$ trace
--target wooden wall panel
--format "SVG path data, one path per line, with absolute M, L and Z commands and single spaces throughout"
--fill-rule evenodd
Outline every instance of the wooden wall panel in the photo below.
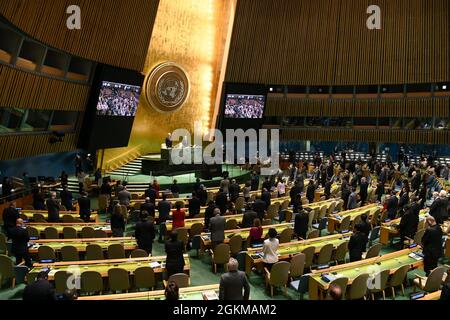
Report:
M 139 71 L 143 69 L 156 16 L 159 0 L 1 0 L 0 5 L 0 14 L 26 33 L 35 38 L 49 45 L 88 59 Z M 66 26 L 66 21 L 69 16 L 65 9 L 71 5 L 78 5 L 81 9 L 81 30 L 69 30 Z
M 231 43 L 226 76 L 227 82 L 250 83 L 305 85 L 398 84 L 403 83 L 438 82 L 450 80 L 449 29 L 449 0 L 276 0 L 238 0 L 235 22 Z M 382 30 L 369 30 L 366 26 L 367 15 L 366 11 L 369 5 L 380 5 L 382 16 Z
M 406 117 L 414 118 L 419 117 L 450 117 L 450 98 L 396 99 L 356 100 L 318 100 L 287 98 L 272 97 L 268 96 L 265 116 L 270 116 L 303 117 L 303 116 L 314 117 L 395 117 L 399 118 Z
M 392 143 L 430 144 L 447 144 L 450 139 L 450 133 L 448 130 L 442 131 L 420 130 L 382 130 L 370 129 L 362 130 L 340 129 L 327 128 L 327 130 L 301 129 L 282 129 L 280 136 L 281 140 L 285 141 L 290 140 L 332 141 L 356 141 Z
M 0 64 L 0 82 L 1 86 L 0 93 L 0 107 L 13 107 L 29 109 L 42 109 L 55 110 L 78 111 L 84 112 L 89 97 L 90 89 L 90 85 L 77 84 L 49 78 L 35 74 L 22 71 Z
M 27 157 L 34 156 L 40 154 L 55 153 L 69 151 L 76 149 L 76 145 L 77 133 L 66 134 L 63 142 L 52 144 L 48 143 L 49 136 L 48 134 L 36 135 L 30 135 L 26 134 L 18 135 L 0 135 L 0 145 L 2 146 L 0 149 L 0 160 L 6 160 Z

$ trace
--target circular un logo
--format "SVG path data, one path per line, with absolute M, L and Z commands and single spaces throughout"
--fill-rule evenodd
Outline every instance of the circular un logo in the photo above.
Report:
M 167 113 L 176 111 L 180 109 L 188 98 L 190 90 L 190 84 L 187 74 L 181 66 L 171 62 L 167 62 L 157 66 L 150 74 L 146 82 L 146 95 L 148 103 L 159 112 Z

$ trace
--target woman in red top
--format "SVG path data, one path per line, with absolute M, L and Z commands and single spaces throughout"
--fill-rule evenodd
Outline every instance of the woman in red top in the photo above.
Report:
M 176 208 L 173 212 L 172 217 L 172 230 L 176 230 L 178 228 L 184 227 L 185 225 L 185 221 L 184 223 L 185 217 L 185 211 L 181 209 L 181 204 L 179 203 L 176 204 Z
M 261 226 L 261 222 L 259 218 L 256 218 L 254 221 L 254 225 L 250 230 L 250 237 L 249 235 L 250 241 L 250 245 L 258 244 L 263 242 L 262 236 L 263 234 L 263 230 Z

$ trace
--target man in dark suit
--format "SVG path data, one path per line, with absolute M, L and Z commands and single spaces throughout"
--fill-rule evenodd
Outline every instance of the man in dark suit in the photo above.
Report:
M 177 232 L 173 230 L 170 234 L 170 238 L 165 244 L 166 260 L 166 264 L 167 276 L 169 277 L 174 274 L 178 273 L 182 273 L 184 268 L 185 263 L 183 255 L 184 253 L 184 243 L 177 239 Z
M 430 208 L 430 215 L 434 217 L 436 221 L 437 224 L 442 224 L 445 218 L 449 217 L 448 216 L 448 208 L 449 202 L 448 200 L 446 191 L 442 190 L 439 195 L 439 197 L 434 200 Z
M 28 249 L 29 236 L 24 224 L 23 220 L 19 218 L 16 223 L 16 226 L 10 230 L 10 236 L 12 243 L 11 249 L 12 253 L 16 258 L 16 264 L 19 264 L 23 261 L 25 261 L 25 265 L 29 268 L 31 268 L 32 264 Z
M 59 211 L 60 210 L 60 206 L 57 200 L 56 199 L 56 192 L 51 192 L 51 198 L 46 201 L 46 204 L 48 212 L 48 219 L 47 221 L 51 223 L 56 222 L 58 222 L 60 218 Z
M 271 182 L 270 181 L 269 177 L 266 177 L 265 180 L 262 185 L 262 189 L 267 189 L 265 190 L 270 191 L 272 186 Z
M 240 191 L 240 187 L 237 183 L 235 179 L 233 179 L 229 187 L 229 192 L 230 200 L 234 203 L 239 196 Z
M 257 198 L 255 202 L 253 204 L 253 209 L 257 214 L 258 218 L 262 221 L 263 221 L 266 211 L 266 202 L 263 201 L 260 196 L 257 196 Z
M 165 193 L 163 193 L 162 198 L 162 200 L 158 202 L 158 206 L 159 218 L 158 220 L 159 224 L 159 237 L 158 241 L 161 242 L 163 241 L 163 236 L 165 233 L 165 223 L 169 216 L 170 216 L 170 212 L 172 208 L 172 206 L 171 202 L 167 200 L 167 197 Z
M 78 200 L 78 204 L 80 209 L 80 217 L 83 221 L 88 222 L 90 221 L 91 209 L 91 202 L 86 192 L 83 192 L 81 196 Z
M 399 201 L 396 195 L 395 196 L 395 191 L 391 191 L 391 193 L 389 199 L 387 200 L 387 204 L 388 218 L 392 220 L 395 219 L 397 214 L 398 204 Z
M 16 208 L 16 203 L 14 202 L 10 202 L 9 206 L 3 210 L 3 217 L 2 215 L 3 225 L 4 231 L 8 238 L 10 238 L 10 230 L 16 227 L 16 222 L 19 217 L 19 212 Z
M 68 187 L 64 187 L 60 194 L 61 202 L 62 205 L 65 206 L 68 211 L 72 211 L 73 209 L 73 196 L 71 192 L 66 188 Z
M 201 187 L 200 188 L 197 192 L 197 195 L 200 201 L 201 206 L 205 206 L 208 198 L 208 193 L 206 189 L 203 184 L 199 186 Z
M 360 188 L 360 192 L 359 193 L 362 204 L 363 205 L 366 203 L 368 195 L 368 187 L 369 185 L 365 177 L 361 178 Z
M 421 181 L 421 175 L 419 171 L 414 171 L 412 172 L 411 187 L 413 191 L 418 191 L 420 189 Z
M 307 188 L 306 195 L 307 200 L 308 198 L 309 203 L 313 203 L 314 202 L 316 186 L 315 187 L 314 181 L 310 180 L 310 181 Z
M 212 247 L 214 248 L 219 244 L 224 242 L 225 236 L 224 234 L 226 221 L 225 217 L 221 216 L 220 210 L 215 208 L 214 212 L 215 216 L 214 217 L 210 219 L 209 228 L 209 229 L 211 233 L 211 237 Z
M 201 206 L 200 200 L 197 196 L 195 192 L 192 193 L 192 197 L 189 201 L 188 209 L 189 211 L 189 217 L 192 218 L 200 214 L 200 210 Z
M 351 210 L 356 208 L 358 200 L 357 196 L 358 196 L 355 189 L 353 188 L 351 193 L 348 198 L 347 209 L 347 210 Z
M 147 197 L 145 200 L 145 202 L 141 205 L 140 210 L 140 212 L 141 216 L 143 212 L 146 211 L 148 214 L 154 218 L 155 216 L 155 205 L 151 202 L 150 198 Z
M 344 210 L 347 210 L 348 206 L 348 203 L 349 197 L 351 193 L 350 188 L 347 183 L 343 183 L 341 189 L 341 198 L 344 202 L 343 206 Z
M 299 206 L 298 212 L 295 216 L 294 223 L 294 231 L 298 238 L 306 239 L 307 235 L 309 219 L 309 214 L 303 209 L 301 205 Z
M 215 200 L 216 206 L 219 208 L 222 215 L 225 214 L 227 209 L 228 199 L 227 195 L 222 188 L 220 188 Z
M 366 251 L 366 247 L 367 239 L 366 235 L 362 232 L 361 231 L 361 227 L 358 223 L 354 228 L 354 231 L 350 239 L 348 246 L 350 258 L 350 262 L 358 261 L 362 259 L 362 253 Z
M 271 193 L 267 190 L 269 189 L 263 188 L 261 196 L 261 200 L 266 204 L 265 210 L 266 209 L 270 206 L 271 202 Z
M 139 249 L 145 250 L 148 254 L 152 254 L 152 249 L 153 241 L 155 237 L 155 228 L 153 222 L 153 218 L 149 218 L 149 213 L 145 211 L 141 213 L 141 217 L 140 221 L 136 223 L 135 230 L 135 236 Z
M 419 221 L 420 205 L 414 201 L 413 204 L 408 207 L 405 213 L 401 218 L 400 223 L 398 227 L 400 235 L 400 246 L 402 246 L 407 237 L 411 239 L 415 236 L 418 227 Z
M 248 300 L 250 293 L 250 287 L 246 275 L 243 271 L 238 271 L 238 261 L 231 257 L 227 265 L 229 271 L 221 276 L 219 290 L 219 300 Z
M 291 189 L 289 193 L 290 199 L 290 204 L 293 205 L 295 200 L 296 200 L 297 195 L 301 193 L 302 191 L 297 181 L 295 181 L 294 185 Z
M 424 270 L 427 277 L 433 269 L 437 267 L 439 258 L 442 256 L 442 237 L 443 233 L 441 228 L 436 222 L 435 218 L 429 215 L 426 219 L 427 228 L 424 234 L 422 239 L 422 243 L 424 259 Z
M 150 184 L 148 189 L 145 190 L 145 195 L 146 199 L 148 197 L 152 203 L 155 203 L 157 196 L 157 191 L 154 189 L 152 184 Z
M 56 300 L 56 295 L 55 290 L 52 284 L 48 280 L 48 273 L 45 271 L 40 271 L 37 276 L 36 281 L 26 286 L 23 292 L 23 300 L 28 301 L 51 301 Z
M 243 217 L 241 225 L 242 228 L 249 228 L 253 227 L 254 221 L 258 216 L 256 212 L 257 211 L 252 210 L 251 206 L 249 205 L 247 205 L 246 210 L 243 215 Z
M 358 224 L 360 225 L 360 228 L 361 232 L 365 234 L 365 235 L 367 239 L 371 230 L 372 229 L 370 224 L 367 220 L 368 218 L 366 214 L 362 214 L 361 216 L 361 220 Z
M 251 175 L 251 191 L 257 191 L 259 188 L 259 176 L 257 175 L 255 171 L 253 171 Z

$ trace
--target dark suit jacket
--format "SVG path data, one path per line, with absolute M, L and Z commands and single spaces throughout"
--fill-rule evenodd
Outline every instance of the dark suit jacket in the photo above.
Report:
M 179 269 L 181 270 L 184 266 L 184 260 L 183 256 L 184 250 L 184 246 L 183 242 L 178 240 L 174 241 L 169 240 L 165 244 L 165 251 L 167 256 L 166 261 L 166 266 L 170 269 Z
M 437 223 L 436 225 L 427 229 L 426 230 L 422 238 L 423 254 L 430 257 L 435 258 L 440 258 L 442 255 L 442 237 L 443 233 L 441 228 Z
M 219 300 L 248 300 L 250 292 L 250 287 L 245 273 L 241 271 L 232 271 L 226 273 L 222 275 L 220 280 L 219 295 Z
M 46 202 L 47 210 L 48 208 L 48 222 L 58 222 L 59 220 L 59 209 L 60 211 L 59 203 L 54 199 L 48 199 Z
M 265 212 L 266 208 L 266 203 L 263 201 L 259 199 L 260 200 L 256 200 L 253 204 L 253 209 L 257 214 L 261 221 L 264 217 Z
M 307 232 L 308 230 L 309 216 L 307 212 L 303 210 L 296 215 L 295 216 L 294 227 L 294 231 L 297 235 L 298 236 L 304 239 L 306 239 Z
M 81 197 L 78 199 L 78 203 L 80 208 L 80 214 L 90 214 L 91 212 L 91 202 L 89 198 L 87 197 Z
M 19 218 L 19 214 L 18 210 L 12 207 L 8 207 L 3 210 L 3 216 L 2 218 L 4 226 L 9 229 L 10 228 L 14 228 L 16 225 L 16 220 Z
M 446 198 L 437 198 L 432 204 L 430 208 L 430 215 L 433 216 L 438 224 L 442 224 L 444 219 L 448 214 L 448 199 Z
M 10 230 L 10 238 L 12 239 L 12 243 L 11 250 L 14 255 L 21 254 L 28 252 L 28 247 L 27 245 L 29 240 L 29 236 L 27 230 L 23 228 L 19 227 L 15 227 L 11 229 Z
M 204 188 L 203 190 L 199 190 L 198 193 L 197 191 L 198 197 L 200 201 L 201 206 L 205 206 L 207 201 L 208 195 L 206 190 Z
M 140 208 L 140 212 L 146 211 L 148 212 L 150 216 L 154 217 L 155 215 L 155 207 L 153 203 L 143 203 Z
M 261 196 L 261 200 L 266 204 L 266 208 L 264 209 L 267 209 L 269 205 L 270 207 L 271 201 L 271 193 L 269 191 L 263 192 Z
M 216 205 L 222 210 L 220 211 L 226 210 L 227 205 L 228 203 L 228 199 L 226 193 L 222 192 L 222 193 L 217 194 L 215 201 Z
M 420 173 L 415 172 L 417 173 L 416 174 L 411 180 L 411 186 L 413 190 L 418 190 L 420 187 L 421 181 L 421 177 Z
M 365 234 L 366 236 L 367 237 L 368 237 L 371 230 L 371 227 L 369 223 L 367 222 L 363 222 L 362 220 L 359 224 L 360 228 L 361 228 L 361 232 Z
M 419 222 L 419 216 L 412 207 L 402 216 L 399 226 L 399 231 L 401 235 L 406 236 L 410 238 L 413 238 L 417 230 L 417 229 Z
M 211 241 L 223 241 L 225 237 L 224 235 L 226 219 L 222 216 L 215 216 L 210 219 L 209 229 L 211 233 Z
M 234 200 L 238 198 L 239 197 L 240 187 L 237 183 L 232 183 L 229 188 L 229 192 L 230 198 Z
M 193 217 L 192 218 L 200 213 L 201 202 L 199 201 L 201 200 L 196 197 L 195 197 L 191 199 L 190 198 L 188 207 L 189 209 L 189 217 Z
M 366 198 L 368 194 L 368 188 L 369 184 L 367 182 L 365 183 L 361 183 L 360 186 L 360 194 L 361 198 Z
M 23 292 L 23 300 L 34 301 L 49 301 L 56 300 L 56 295 L 55 290 L 53 286 L 49 281 L 45 280 L 39 280 L 35 282 L 26 286 Z
M 137 243 L 140 249 L 145 249 L 152 246 L 153 240 L 155 237 L 155 229 L 154 224 L 148 221 L 140 221 L 136 223 L 135 230 L 135 237 L 137 241 Z
M 350 258 L 351 261 L 356 261 L 361 260 L 362 256 L 362 253 L 366 251 L 366 248 L 367 238 L 365 234 L 361 232 L 355 232 L 351 237 L 348 246 Z
M 164 202 L 164 200 L 158 202 L 159 220 L 161 222 L 165 222 L 169 216 L 172 207 L 170 202 L 166 200 Z
M 398 206 L 398 198 L 395 196 L 391 196 L 389 200 L 387 202 L 387 209 L 389 218 L 392 219 L 396 217 Z
M 71 192 L 67 190 L 68 191 L 63 190 L 60 194 L 61 200 L 61 204 L 65 206 L 68 209 L 66 210 L 71 210 L 73 205 L 72 201 L 73 199 L 72 193 Z
M 243 214 L 243 217 L 241 225 L 242 228 L 248 228 L 253 227 L 254 220 L 258 217 L 257 213 L 255 211 L 251 210 L 247 211 Z
M 208 229 L 210 220 L 214 215 L 214 210 L 218 207 L 215 205 L 210 205 L 212 206 L 208 206 L 205 210 L 204 225 L 206 229 L 207 227 Z
M 111 217 L 111 228 L 114 229 L 121 229 L 125 230 L 125 221 L 123 215 L 119 214 L 112 214 Z
M 154 188 L 150 188 L 145 190 L 145 195 L 146 199 L 148 197 L 152 203 L 155 203 L 155 199 L 157 198 L 157 194 L 156 190 L 152 189 Z
M 306 193 L 306 196 L 307 198 L 310 202 L 311 204 L 314 200 L 316 187 L 314 186 L 316 185 L 308 185 Z

